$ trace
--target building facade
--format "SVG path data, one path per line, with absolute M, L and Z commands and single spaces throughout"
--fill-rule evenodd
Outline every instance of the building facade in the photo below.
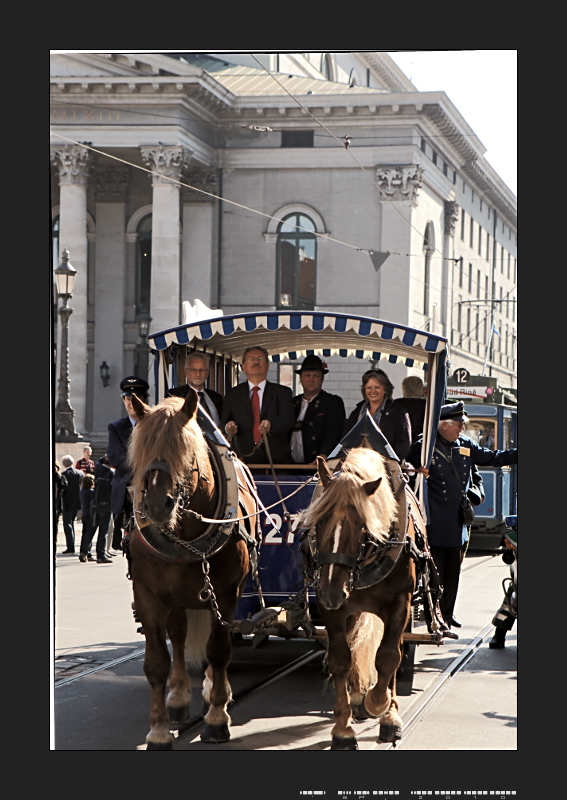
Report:
M 94 442 L 104 441 L 108 422 L 123 414 L 118 384 L 128 374 L 152 374 L 144 334 L 182 323 L 182 301 L 196 299 L 225 313 L 284 308 L 337 311 L 376 317 L 444 335 L 449 339 L 451 367 L 497 376 L 501 386 L 516 387 L 516 341 L 517 225 L 515 196 L 484 159 L 485 148 L 444 92 L 419 92 L 386 53 L 224 54 L 112 54 L 52 55 L 51 60 L 51 145 L 53 240 L 53 269 L 59 265 L 61 249 L 68 248 L 77 277 L 70 328 L 71 401 L 77 430 Z M 349 411 L 360 398 L 360 376 L 368 366 L 353 358 L 332 358 L 324 388 L 342 395 Z M 385 368 L 398 390 L 406 374 L 419 371 L 389 364 Z M 272 378 L 289 381 L 293 370 L 272 366 Z M 110 368 L 109 386 L 103 386 L 99 368 L 104 361 Z

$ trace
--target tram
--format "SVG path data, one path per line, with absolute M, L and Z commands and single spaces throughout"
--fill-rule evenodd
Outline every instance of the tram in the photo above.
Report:
M 464 400 L 468 421 L 464 434 L 481 446 L 494 450 L 504 450 L 517 447 L 517 391 L 499 387 L 495 377 L 470 376 L 464 385 L 456 383 L 459 375 L 452 375 L 447 382 L 447 395 L 449 400 Z M 483 482 L 485 497 L 483 503 L 474 509 L 475 517 L 471 530 L 469 550 L 498 550 L 507 531 L 506 517 L 517 514 L 517 465 L 503 467 L 483 467 L 479 469 Z
M 429 464 L 437 430 L 441 406 L 445 400 L 447 340 L 441 336 L 386 321 L 336 312 L 266 311 L 227 315 L 207 308 L 197 300 L 194 307 L 184 303 L 185 323 L 147 336 L 150 350 L 154 357 L 155 403 L 162 401 L 169 389 L 185 383 L 184 364 L 186 355 L 192 351 L 204 352 L 210 360 L 209 387 L 223 394 L 238 382 L 242 354 L 247 347 L 260 346 L 268 351 L 271 361 L 267 380 L 284 383 L 293 377 L 293 370 L 307 355 L 355 357 L 361 360 L 361 374 L 369 361 L 384 361 L 423 369 L 427 390 L 422 463 Z M 259 590 L 250 574 L 236 612 L 235 623 L 242 633 L 261 638 L 269 635 L 302 637 L 307 634 L 298 629 L 294 603 L 290 601 L 303 585 L 295 518 L 310 503 L 317 480 L 312 466 L 293 464 L 250 464 L 263 510 L 261 517 L 262 539 L 259 556 Z M 407 632 L 403 638 L 416 642 L 433 642 L 432 634 Z M 426 484 L 418 479 L 417 493 L 426 509 Z M 218 443 L 227 445 L 222 432 L 215 428 Z M 310 590 L 309 603 L 315 608 L 315 594 Z M 315 626 L 315 636 L 325 632 Z

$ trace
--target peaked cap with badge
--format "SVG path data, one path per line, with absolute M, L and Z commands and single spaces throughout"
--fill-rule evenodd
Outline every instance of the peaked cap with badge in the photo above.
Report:
M 129 376 L 120 381 L 120 390 L 125 395 L 130 395 L 134 394 L 138 395 L 147 396 L 149 391 L 149 386 L 148 382 L 141 378 L 136 376 Z

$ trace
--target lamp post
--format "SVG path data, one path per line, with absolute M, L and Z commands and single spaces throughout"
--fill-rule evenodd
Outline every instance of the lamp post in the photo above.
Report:
M 61 265 L 54 272 L 58 295 L 63 301 L 58 313 L 61 318 L 60 372 L 58 383 L 58 399 L 55 411 L 55 424 L 56 442 L 78 442 L 84 438 L 74 430 L 74 411 L 70 404 L 69 356 L 68 337 L 68 330 L 69 320 L 72 310 L 68 305 L 68 300 L 72 297 L 77 273 L 73 266 L 69 262 L 69 250 L 63 249 Z

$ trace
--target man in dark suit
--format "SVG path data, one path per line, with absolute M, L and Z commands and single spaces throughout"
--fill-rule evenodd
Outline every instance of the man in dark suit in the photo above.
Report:
M 63 553 L 66 554 L 71 554 L 75 553 L 75 537 L 74 522 L 78 512 L 81 507 L 80 496 L 80 486 L 84 473 L 73 466 L 75 460 L 69 455 L 62 457 L 62 464 L 65 468 L 62 474 L 68 482 L 62 497 L 62 522 L 67 546 Z
M 127 463 L 127 453 L 128 441 L 138 418 L 132 406 L 131 395 L 135 394 L 140 400 L 147 402 L 149 384 L 143 379 L 133 376 L 129 376 L 121 381 L 120 386 L 122 393 L 122 399 L 128 415 L 108 425 L 109 436 L 107 450 L 107 454 L 110 465 L 115 471 L 111 486 L 111 511 L 114 521 L 114 528 L 112 546 L 113 550 L 121 550 L 122 531 L 132 509 L 132 504 L 126 488 L 131 478 Z
M 242 369 L 248 380 L 232 388 L 225 395 L 221 420 L 221 427 L 229 438 L 235 437 L 235 450 L 246 463 L 267 463 L 268 457 L 263 441 L 262 432 L 267 434 L 273 463 L 291 463 L 291 454 L 289 444 L 289 435 L 294 426 L 295 419 L 291 389 L 266 380 L 269 368 L 268 353 L 263 347 L 246 348 L 243 356 Z
M 295 463 L 315 464 L 318 455 L 328 456 L 341 439 L 346 417 L 344 403 L 341 397 L 327 393 L 322 388 L 324 376 L 329 371 L 318 356 L 308 355 L 297 372 L 304 392 L 294 398 L 294 405 L 296 420 L 295 428 L 291 440 L 292 458 Z
M 208 357 L 204 353 L 192 352 L 187 355 L 185 363 L 185 374 L 188 384 L 170 389 L 167 396 L 175 396 L 186 398 L 190 386 L 198 393 L 200 404 L 219 428 L 222 413 L 223 401 L 222 395 L 213 390 L 205 388 L 210 369 Z

